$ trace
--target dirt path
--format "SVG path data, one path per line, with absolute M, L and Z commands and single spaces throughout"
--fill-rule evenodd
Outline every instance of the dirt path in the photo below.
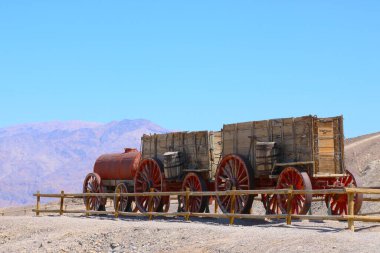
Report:
M 142 219 L 114 219 L 105 217 L 87 218 L 80 216 L 75 217 L 61 216 L 51 216 L 35 217 L 27 216 L 9 217 L 0 217 L 0 252 L 190 252 L 194 253 L 223 252 L 330 252 L 377 252 L 380 246 L 380 226 L 376 225 L 355 223 L 359 232 L 352 233 L 344 228 L 348 225 L 344 222 L 307 222 L 294 222 L 292 226 L 288 226 L 283 223 L 265 221 L 265 222 L 238 221 L 238 225 L 230 226 L 224 222 L 212 219 L 195 219 L 190 222 L 186 222 L 182 220 L 160 219 L 149 221 Z

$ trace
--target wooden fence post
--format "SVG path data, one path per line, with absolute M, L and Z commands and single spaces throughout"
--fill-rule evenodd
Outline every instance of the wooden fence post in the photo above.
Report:
M 90 195 L 89 197 L 90 192 L 87 188 L 86 201 L 86 214 L 87 218 L 89 216 L 90 204 Z
M 62 189 L 61 193 L 60 202 L 60 215 L 64 214 L 63 213 L 63 209 L 64 199 L 64 192 Z
M 236 189 L 235 185 L 232 189 L 231 202 L 230 213 L 233 214 L 235 213 L 235 205 L 236 197 L 235 193 Z M 229 221 L 230 225 L 234 224 L 234 217 L 232 216 L 230 216 Z
M 354 194 L 353 192 L 349 192 L 348 194 L 347 192 L 348 202 L 348 215 L 353 216 L 354 214 Z M 352 231 L 354 232 L 355 230 L 354 224 L 354 220 L 353 218 L 349 218 L 348 221 L 348 228 Z
M 115 218 L 118 218 L 119 213 L 117 212 L 119 212 L 120 200 L 120 188 L 117 188 L 116 193 L 115 211 L 114 214 Z
M 189 221 L 189 217 L 190 217 L 189 213 L 190 211 L 189 200 L 190 188 L 188 187 L 186 187 L 186 191 L 185 204 L 185 209 L 188 214 L 185 216 L 185 220 L 188 221 Z
M 39 216 L 40 212 L 39 213 L 40 207 L 40 191 L 37 191 L 37 198 L 36 211 L 36 215 Z
M 293 185 L 291 185 L 290 188 L 289 192 L 287 196 L 288 201 L 287 202 L 287 214 L 286 221 L 287 225 L 291 225 L 292 215 L 291 217 L 292 213 L 292 207 L 293 191 Z
M 152 200 L 153 200 L 153 196 L 150 195 L 148 199 L 149 203 L 148 201 L 148 212 L 151 213 L 153 209 L 153 205 Z M 152 214 L 149 214 L 149 220 L 152 220 Z M 154 188 L 150 188 L 150 191 L 151 193 L 154 192 Z

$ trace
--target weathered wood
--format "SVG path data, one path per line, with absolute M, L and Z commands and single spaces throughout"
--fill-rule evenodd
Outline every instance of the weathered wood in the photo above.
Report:
M 351 192 L 346 194 L 348 194 L 348 215 L 353 216 L 354 214 L 354 193 Z M 350 218 L 348 220 L 348 228 L 352 231 L 354 232 L 355 228 L 354 227 L 354 219 Z
M 153 202 L 152 204 L 153 199 L 153 195 L 151 195 L 150 197 L 149 195 L 148 202 L 148 212 L 151 213 L 153 208 Z M 154 188 L 150 188 L 150 192 L 152 193 L 154 192 Z M 150 215 L 149 216 L 149 220 L 152 220 L 152 217 L 154 216 Z
M 61 215 L 64 213 L 82 213 L 87 216 L 91 214 L 97 215 L 104 214 L 114 215 L 116 218 L 119 215 L 128 216 L 147 217 L 151 220 L 153 216 L 162 216 L 169 217 L 184 216 L 186 221 L 191 217 L 204 217 L 225 218 L 229 219 L 230 224 L 233 224 L 235 218 L 246 219 L 285 219 L 287 224 L 291 224 L 291 219 L 310 220 L 347 220 L 349 229 L 354 232 L 354 221 L 375 222 L 380 222 L 380 216 L 364 216 L 354 215 L 354 195 L 358 192 L 366 194 L 380 194 L 380 189 L 358 188 L 349 188 L 329 190 L 294 190 L 290 189 L 274 190 L 248 190 L 250 191 L 236 190 L 235 189 L 225 192 L 208 192 L 208 194 L 214 196 L 219 194 L 231 196 L 231 213 L 225 213 L 221 214 L 217 213 L 189 213 L 189 200 L 190 196 L 198 195 L 198 192 L 191 192 L 190 189 L 186 189 L 186 192 L 172 192 L 171 195 L 186 195 L 186 212 L 180 212 L 169 213 L 161 212 L 152 212 L 152 202 L 153 196 L 159 196 L 160 192 L 149 192 L 150 201 L 149 208 L 150 211 L 145 213 L 124 212 L 112 211 L 95 211 L 89 210 L 89 198 L 98 194 L 90 193 L 80 194 L 87 197 L 86 210 L 63 210 L 61 202 L 60 205 L 60 209 L 40 210 L 40 197 L 45 195 L 38 192 L 34 195 L 38 198 L 36 209 L 32 209 L 33 212 L 40 213 L 57 213 Z M 292 214 L 291 205 L 292 196 L 296 194 L 308 194 L 348 194 L 348 215 L 344 215 L 340 216 L 336 215 L 323 216 L 317 215 L 302 215 Z M 288 196 L 287 214 L 269 215 L 263 215 L 241 214 L 235 213 L 235 195 L 245 195 L 249 192 L 251 194 L 262 194 L 268 192 L 274 192 L 274 194 L 287 194 Z M 58 198 L 64 199 L 65 195 L 62 190 L 61 194 L 52 194 L 48 196 L 53 195 Z M 115 192 L 113 196 L 119 196 L 122 194 Z M 72 194 L 67 195 L 72 196 Z
M 236 190 L 236 188 L 234 185 L 233 189 L 233 193 L 231 197 L 231 202 L 230 213 L 233 214 L 235 213 L 235 209 L 236 195 L 235 196 L 236 192 L 235 194 Z M 230 216 L 230 219 L 229 222 L 231 226 L 234 222 L 234 216 Z
M 286 221 L 287 225 L 291 225 L 291 217 L 292 219 L 291 215 L 293 210 L 292 209 L 293 190 L 293 185 L 291 185 L 291 188 L 289 194 L 288 192 L 287 201 L 287 216 Z
M 218 202 L 216 198 L 214 200 L 214 213 L 217 213 L 218 211 Z
M 363 201 L 374 202 L 380 202 L 380 198 L 363 198 Z
M 355 193 L 372 194 L 380 194 L 380 189 L 376 189 L 360 188 L 345 188 L 345 191 L 348 192 Z
M 37 196 L 36 211 L 36 216 L 39 216 L 40 212 L 40 200 L 41 194 L 40 196 L 40 191 L 37 191 L 36 197 Z
M 60 215 L 64 214 L 63 213 L 63 209 L 64 199 L 64 192 L 62 189 L 61 193 L 60 202 Z
M 120 187 L 117 187 L 116 190 L 116 198 L 115 202 L 116 200 L 115 207 L 116 205 L 115 212 L 115 218 L 118 218 L 118 215 L 120 203 Z
M 89 216 L 90 214 L 90 191 L 91 190 L 87 189 L 86 205 L 86 216 Z
M 272 172 L 272 167 L 267 164 L 260 165 L 257 161 L 256 157 L 260 156 L 258 148 L 253 151 L 255 142 L 275 142 L 280 148 L 280 152 L 271 165 L 278 164 L 294 163 L 296 165 L 303 165 L 310 169 L 316 176 L 320 173 L 325 174 L 341 174 L 344 172 L 343 167 L 343 141 L 342 143 L 343 130 L 342 117 L 323 118 L 319 118 L 312 116 L 304 116 L 306 117 L 275 119 L 262 121 L 258 121 L 229 124 L 223 126 L 223 155 L 234 153 L 240 155 L 249 160 L 254 171 L 254 176 L 258 178 L 263 175 L 270 175 Z
M 163 134 L 145 135 L 141 138 L 142 144 L 142 158 L 155 158 L 161 161 L 164 161 L 164 154 L 167 152 L 181 152 L 184 162 L 181 166 L 183 170 L 198 171 L 203 170 L 211 172 L 205 175 L 210 178 L 214 175 L 221 156 L 221 133 L 219 132 L 197 131 L 199 132 L 180 132 Z
M 185 210 L 188 214 L 189 212 L 189 202 L 190 192 L 190 188 L 186 187 L 186 191 L 185 202 Z M 189 219 L 189 215 L 185 216 L 186 221 L 190 220 Z

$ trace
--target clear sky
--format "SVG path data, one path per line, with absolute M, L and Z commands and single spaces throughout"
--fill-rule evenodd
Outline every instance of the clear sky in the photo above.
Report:
M 0 0 L 0 128 L 20 123 L 59 120 L 78 120 L 104 122 L 123 119 L 146 118 L 166 128 L 181 130 L 217 130 L 225 123 L 314 114 L 321 116 L 345 115 L 345 135 L 349 137 L 380 131 L 380 1 L 152 1 L 30 1 Z

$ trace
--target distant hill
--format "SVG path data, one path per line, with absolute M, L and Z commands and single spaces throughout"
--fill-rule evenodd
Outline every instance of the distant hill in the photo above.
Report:
M 380 186 L 380 132 L 361 136 L 355 138 L 347 139 L 345 147 L 345 162 L 346 168 L 352 168 L 359 172 L 362 177 L 363 183 L 366 186 Z
M 121 121 L 114 121 L 106 124 L 76 121 L 35 123 L 15 126 L 0 129 L 0 207 L 4 206 L 21 205 L 34 203 L 33 193 L 39 190 L 43 192 L 56 192 L 63 189 L 68 192 L 80 192 L 85 175 L 92 170 L 93 164 L 98 156 L 103 153 L 122 152 L 125 147 L 140 148 L 140 137 L 145 133 L 163 133 L 169 131 L 147 120 L 123 120 Z

